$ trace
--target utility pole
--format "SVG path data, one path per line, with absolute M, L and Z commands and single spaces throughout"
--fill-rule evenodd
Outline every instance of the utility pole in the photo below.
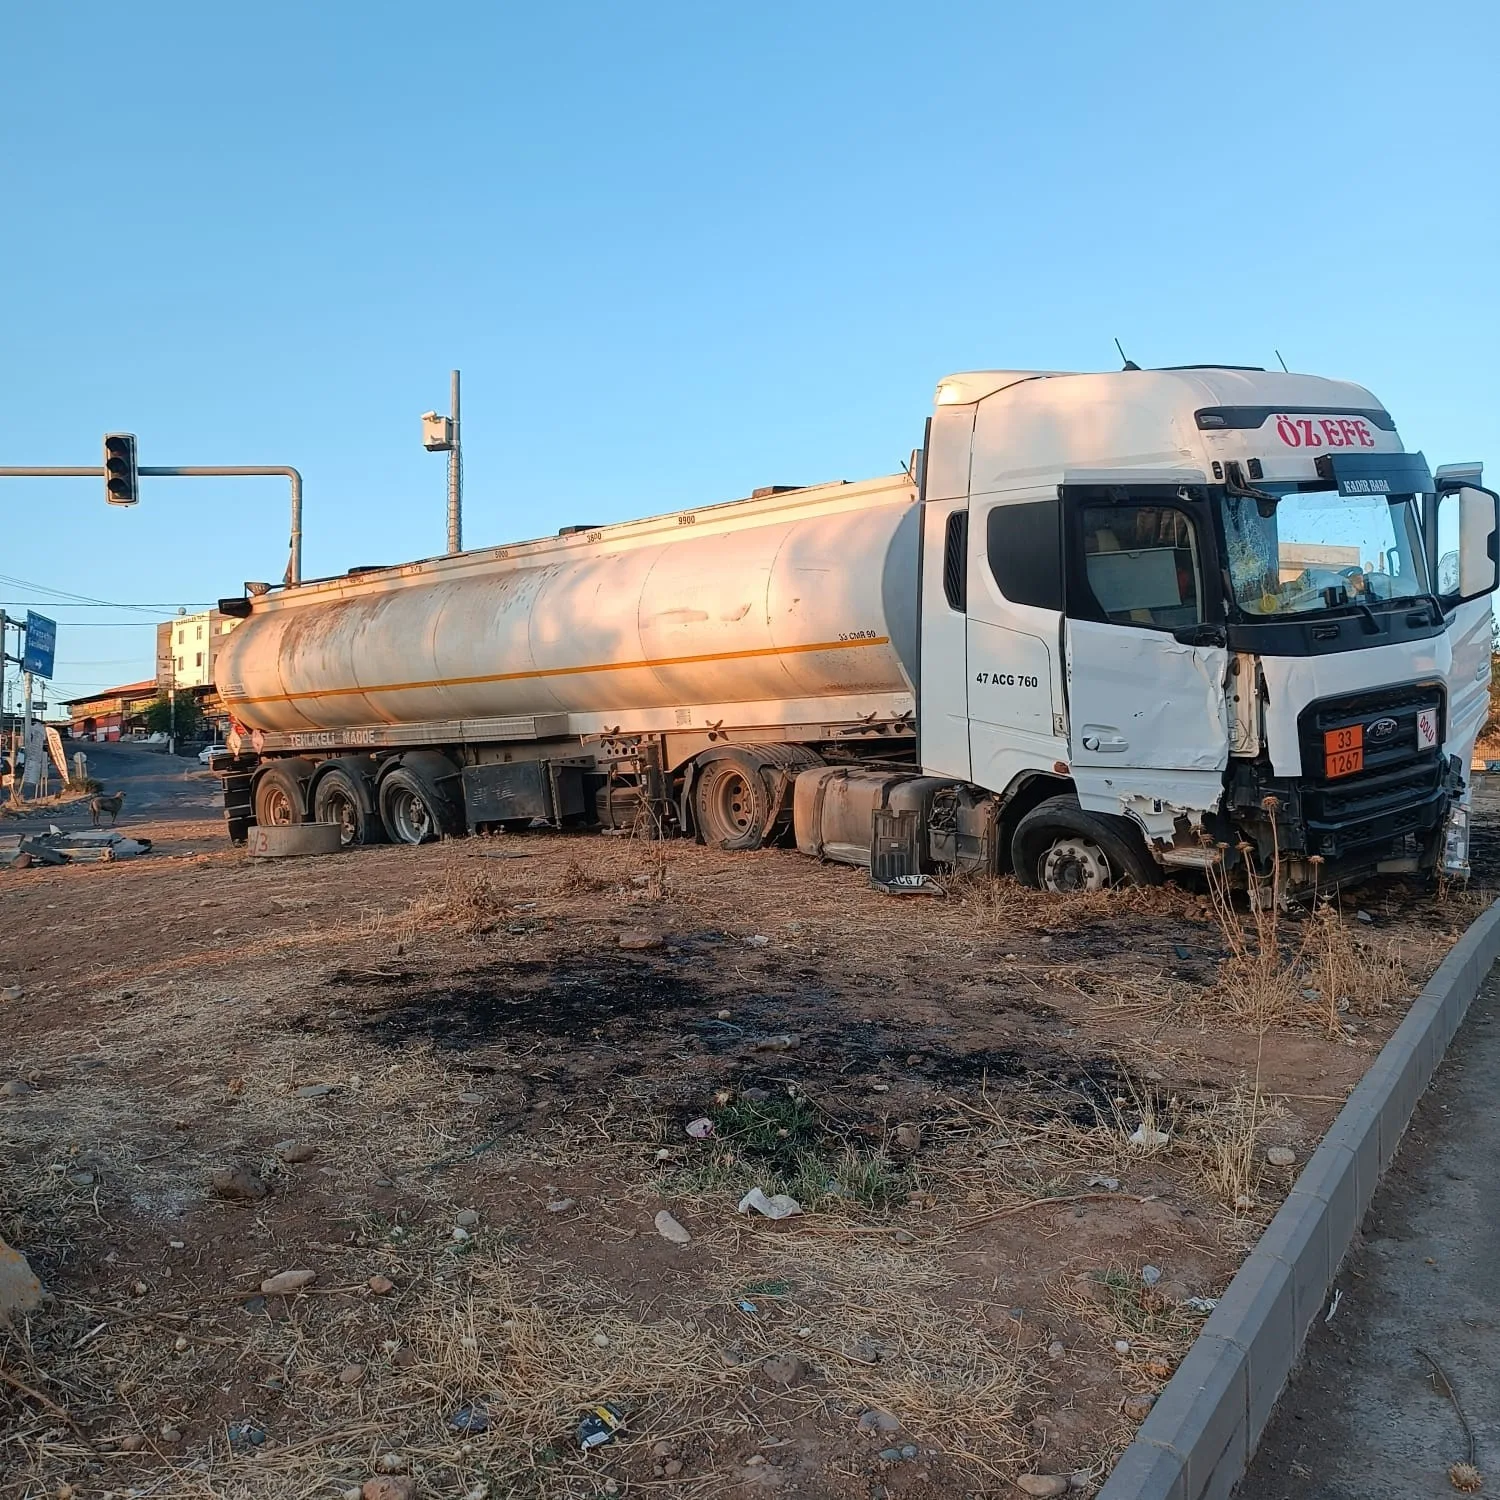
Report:
M 462 552 L 462 474 L 460 396 L 460 371 L 454 370 L 451 375 L 450 399 L 451 413 L 447 418 L 432 412 L 423 414 L 423 445 L 429 451 L 448 453 L 447 517 L 447 551 L 450 556 Z
M 33 680 L 31 671 L 25 671 L 23 675 L 23 691 L 22 744 L 25 749 L 26 757 L 23 780 L 23 793 L 27 782 L 36 783 L 38 775 L 38 767 L 33 764 L 34 760 L 31 729 L 32 719 Z
M 168 756 L 176 756 L 176 733 L 175 702 L 177 686 L 176 652 L 177 648 L 173 642 L 172 631 L 185 616 L 185 606 L 180 606 L 176 615 L 168 627 L 167 634 L 169 682 L 169 715 Z M 160 676 L 160 663 L 158 659 L 158 676 Z
M 19 621 L 12 620 L 0 609 L 0 709 L 9 714 L 12 702 L 11 681 L 5 666 L 13 660 L 19 661 L 20 657 L 12 658 L 6 650 L 6 631 L 14 625 L 19 632 Z M 9 761 L 11 781 L 9 799 L 12 805 L 19 805 L 21 798 L 21 789 L 17 759 L 17 731 L 15 721 L 12 717 Z
M 462 475 L 460 404 L 460 371 L 454 370 L 451 376 L 451 414 L 453 438 L 448 461 L 448 490 L 447 543 L 449 555 L 462 552 L 462 520 L 461 515 Z

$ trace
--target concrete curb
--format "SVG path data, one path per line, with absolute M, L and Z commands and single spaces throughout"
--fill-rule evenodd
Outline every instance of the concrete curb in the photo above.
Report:
M 1238 1271 L 1194 1344 L 1098 1494 L 1098 1500 L 1223 1500 L 1242 1476 L 1363 1216 L 1419 1100 L 1474 997 L 1500 954 L 1499 900 L 1479 916 L 1451 950 L 1348 1100 L 1264 1234 Z

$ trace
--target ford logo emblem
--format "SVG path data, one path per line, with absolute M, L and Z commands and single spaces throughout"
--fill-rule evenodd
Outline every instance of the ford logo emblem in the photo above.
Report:
M 1397 719 L 1389 717 L 1383 717 L 1372 722 L 1365 726 L 1365 739 L 1379 741 L 1388 739 L 1397 733 L 1399 727 Z

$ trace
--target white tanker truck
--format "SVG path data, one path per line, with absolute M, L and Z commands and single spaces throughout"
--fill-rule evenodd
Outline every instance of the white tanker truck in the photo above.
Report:
M 1430 471 L 1368 390 L 1316 377 L 1215 366 L 1111 373 L 981 372 L 945 378 L 911 472 L 867 482 L 772 488 L 732 502 L 300 584 L 220 602 L 243 621 L 223 646 L 216 683 L 236 725 L 220 770 L 231 838 L 258 824 L 337 821 L 353 845 L 547 825 L 638 823 L 743 850 L 792 836 L 804 851 L 898 876 L 953 867 L 1002 872 L 1056 890 L 1155 880 L 1174 867 L 1284 863 L 1289 889 L 1377 872 L 1462 868 L 1467 855 L 1466 774 L 1487 705 L 1498 505 L 1475 464 Z

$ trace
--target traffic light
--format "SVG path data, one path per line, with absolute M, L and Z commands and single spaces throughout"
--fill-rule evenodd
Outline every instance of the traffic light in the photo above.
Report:
M 111 433 L 104 436 L 104 469 L 106 500 L 110 505 L 129 506 L 139 502 L 136 438 L 132 433 Z

